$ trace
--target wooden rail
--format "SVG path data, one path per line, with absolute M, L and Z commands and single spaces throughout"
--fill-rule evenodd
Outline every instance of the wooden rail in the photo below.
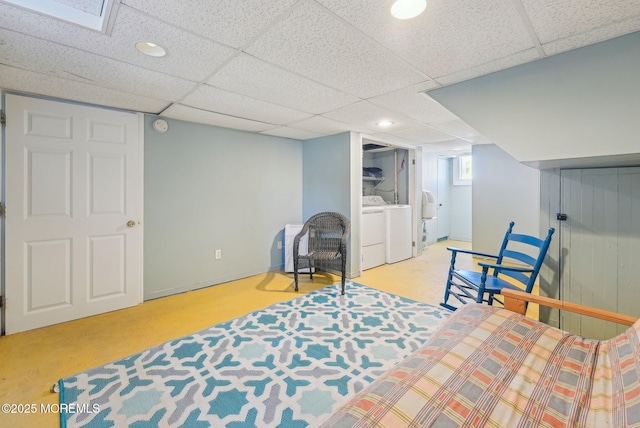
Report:
M 536 303 L 541 305 L 584 315 L 624 325 L 631 326 L 639 319 L 634 317 L 573 303 L 558 300 L 547 297 L 534 295 L 520 291 L 508 289 L 503 289 L 501 293 L 504 297 L 504 305 L 506 309 L 524 315 L 526 310 L 526 302 Z

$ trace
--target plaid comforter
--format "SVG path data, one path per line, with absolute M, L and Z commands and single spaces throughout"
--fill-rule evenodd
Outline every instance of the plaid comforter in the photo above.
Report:
M 503 309 L 473 304 L 460 309 L 417 351 L 356 396 L 324 423 L 323 427 L 460 427 L 640 427 L 640 321 L 616 338 L 601 341 L 588 339 L 562 331 Z

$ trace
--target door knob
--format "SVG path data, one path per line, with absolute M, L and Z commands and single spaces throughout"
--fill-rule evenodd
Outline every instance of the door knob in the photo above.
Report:
M 127 226 L 131 228 L 135 226 L 136 224 L 137 223 L 133 220 L 131 220 L 127 222 Z

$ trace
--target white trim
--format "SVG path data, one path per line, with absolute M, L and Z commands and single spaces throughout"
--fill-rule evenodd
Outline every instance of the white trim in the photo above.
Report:
M 361 276 L 362 272 L 362 239 L 361 235 L 362 213 L 362 135 L 352 131 L 350 133 L 350 179 L 351 183 L 350 192 L 351 210 L 350 214 L 351 218 L 351 230 L 349 254 L 350 266 L 348 277 L 352 278 Z
M 145 227 L 144 218 L 144 149 L 145 141 L 144 137 L 145 133 L 145 115 L 142 113 L 137 113 L 138 119 L 138 146 L 139 150 L 138 157 L 138 169 L 139 175 L 138 179 L 140 200 L 139 199 L 140 209 L 140 217 L 138 220 L 141 235 L 140 256 L 139 260 L 141 260 L 140 273 L 140 279 L 141 283 L 139 289 L 138 303 L 142 303 L 144 300 L 144 225 Z
M 6 293 L 5 288 L 5 220 L 3 216 L 0 220 L 0 299 L 3 299 Z M 5 192 L 5 126 L 0 126 L 0 200 L 6 207 Z M 0 335 L 5 335 L 5 308 L 4 304 L 0 310 Z M 6 114 L 5 96 L 6 92 L 0 90 L 0 109 Z

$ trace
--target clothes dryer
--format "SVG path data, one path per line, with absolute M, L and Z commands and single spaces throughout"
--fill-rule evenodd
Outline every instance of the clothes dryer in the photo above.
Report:
M 375 195 L 363 196 L 363 207 L 380 207 L 384 209 L 385 219 L 385 263 L 395 263 L 412 257 L 412 248 L 411 205 L 387 204 L 381 196 Z
M 387 205 L 385 208 L 386 232 L 386 263 L 395 263 L 412 257 L 411 205 Z

